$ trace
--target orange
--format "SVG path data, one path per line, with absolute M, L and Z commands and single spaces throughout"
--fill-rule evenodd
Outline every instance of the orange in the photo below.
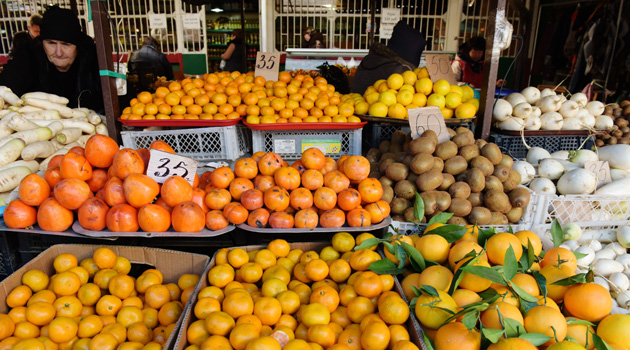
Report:
M 233 267 L 227 264 L 219 264 L 210 269 L 208 276 L 208 280 L 211 285 L 219 288 L 223 288 L 229 283 L 233 281 L 235 276 L 235 272 Z
M 498 233 L 492 236 L 487 240 L 486 247 L 486 251 L 490 262 L 496 265 L 503 265 L 507 249 L 511 246 L 517 261 L 521 258 L 523 252 L 521 242 L 514 234 L 505 232 L 501 233 Z
M 262 323 L 258 317 L 252 314 L 253 315 L 244 315 L 239 317 L 236 321 L 236 326 L 240 325 L 241 324 L 251 324 L 255 326 L 260 330 L 262 327 Z
M 63 316 L 72 318 L 80 316 L 83 306 L 81 302 L 77 297 L 73 296 L 64 296 L 56 299 L 53 305 L 56 311 L 56 316 Z
M 476 252 L 481 254 L 480 260 L 484 260 L 487 261 L 487 257 L 486 253 L 480 245 L 473 241 L 462 241 L 453 245 L 449 253 L 448 261 L 450 266 L 453 271 L 457 263 L 461 260 L 469 253 L 474 250 Z M 471 258 L 466 258 L 467 261 Z
M 182 290 L 190 287 L 195 287 L 199 281 L 200 280 L 200 276 L 196 274 L 184 274 L 179 277 L 177 285 Z
M 410 310 L 408 305 L 400 296 L 396 294 L 391 294 L 393 295 L 386 296 L 383 300 L 379 302 L 378 309 L 380 317 L 389 325 L 400 325 L 406 322 L 410 314 Z
M 270 297 L 261 297 L 255 302 L 254 307 L 253 314 L 258 317 L 263 325 L 267 325 L 271 326 L 276 324 L 282 314 L 282 308 L 280 303 L 277 299 Z
M 273 252 L 267 249 L 260 249 L 255 255 L 254 262 L 260 265 L 262 268 L 264 270 L 276 264 L 276 257 Z
M 97 271 L 94 276 L 93 281 L 99 288 L 106 290 L 108 290 L 108 286 L 110 281 L 112 277 L 116 276 L 118 274 L 115 270 L 111 269 L 103 269 Z
M 93 277 L 96 272 L 97 272 L 99 268 L 98 267 L 94 262 L 93 258 L 88 258 L 84 259 L 80 262 L 80 266 L 84 268 L 88 271 L 90 277 Z
M 158 309 L 171 300 L 171 295 L 168 287 L 164 285 L 152 285 L 146 290 L 145 295 L 145 301 L 146 305 L 152 308 Z
M 552 299 L 557 302 L 560 302 L 563 298 L 566 292 L 569 288 L 569 286 L 553 285 L 554 282 L 573 276 L 575 273 L 575 269 L 566 264 L 561 264 L 560 266 L 552 265 L 551 264 L 542 268 L 540 272 L 546 279 L 547 288 L 548 292 L 547 297 Z
M 528 333 L 532 333 L 532 332 L 545 334 L 551 337 L 551 339 L 543 345 L 546 346 L 556 343 L 556 336 L 558 341 L 561 341 L 565 339 L 567 332 L 567 323 L 561 312 L 549 306 L 537 306 L 530 309 L 524 319 L 524 327 Z
M 281 350 L 280 343 L 274 338 L 270 336 L 262 336 L 251 341 L 246 345 L 246 350 Z
M 151 285 L 157 285 L 162 283 L 162 278 L 157 273 L 153 272 L 149 272 L 145 271 L 142 275 L 137 278 L 135 282 L 135 287 L 138 293 L 145 293 Z
M 371 271 L 365 271 L 359 275 L 354 282 L 353 287 L 355 291 L 358 295 L 363 296 L 367 298 L 373 298 L 379 295 L 383 290 L 383 285 L 382 281 L 379 276 L 375 273 Z
M 19 350 L 45 350 L 46 348 L 45 344 L 41 341 L 38 339 L 25 339 L 19 341 L 13 345 L 12 349 Z
M 143 323 L 139 322 L 137 323 L 130 324 L 127 330 L 127 338 L 129 342 L 133 342 L 138 343 L 144 345 L 148 343 L 152 340 L 152 329 Z
M 22 283 L 30 288 L 35 293 L 46 289 L 49 282 L 49 278 L 47 274 L 40 270 L 34 269 L 28 271 L 23 274 L 22 279 Z
M 215 335 L 219 335 L 224 336 L 228 335 L 231 330 L 235 327 L 235 321 L 230 315 L 225 312 L 220 311 L 216 311 L 208 315 L 205 320 L 205 325 L 206 329 L 210 334 Z
M 282 265 L 276 265 L 268 268 L 264 271 L 262 278 L 263 283 L 270 279 L 275 278 L 280 280 L 287 284 L 291 281 L 291 275 L 290 270 L 286 267 Z M 290 266 L 293 266 L 292 261 Z
M 457 309 L 457 305 L 451 296 L 445 292 L 439 290 L 437 297 L 426 294 L 423 294 L 418 297 L 414 311 L 420 323 L 424 326 L 431 329 L 436 329 L 446 321 L 452 314 L 443 309 L 451 310 L 454 314 Z
M 325 261 L 318 258 L 313 259 L 307 262 L 304 268 L 306 276 L 313 281 L 320 281 L 324 279 L 328 276 L 329 271 L 329 267 Z
M 515 306 L 511 304 L 503 302 L 496 302 L 487 309 L 481 313 L 481 321 L 483 325 L 487 328 L 494 329 L 504 329 L 503 324 L 502 326 L 503 319 L 508 318 L 514 320 L 523 325 L 523 317 L 519 309 Z M 501 315 L 499 318 L 499 314 Z
M 229 251 L 227 255 L 228 262 L 231 266 L 235 268 L 239 268 L 246 263 L 249 262 L 249 257 L 246 251 L 241 248 L 234 248 Z
M 200 298 L 197 302 L 194 307 L 194 311 L 195 315 L 198 319 L 204 319 L 211 313 L 217 311 L 221 311 L 221 306 L 220 302 L 216 299 L 211 297 L 206 297 L 204 298 Z
M 366 316 L 375 312 L 376 308 L 373 302 L 369 298 L 359 296 L 354 298 L 350 299 L 346 306 L 347 307 L 348 315 L 352 322 L 356 323 L 360 323 Z
M 235 326 L 233 330 L 230 332 L 229 339 L 230 345 L 236 350 L 244 350 L 249 342 L 259 337 L 260 337 L 260 328 L 253 324 L 248 323 L 244 323 Z
M 476 330 L 469 331 L 461 322 L 452 322 L 454 323 L 449 323 L 440 328 L 435 335 L 435 338 L 434 342 L 436 349 L 447 349 L 470 350 L 479 349 L 480 347 L 481 338 L 480 333 Z
M 110 294 L 115 296 L 121 299 L 125 299 L 130 296 L 134 292 L 135 284 L 135 280 L 131 276 L 118 274 L 118 275 L 113 276 L 110 280 L 108 287 Z
M 347 280 L 351 273 L 351 269 L 350 265 L 347 261 L 340 259 L 336 259 L 331 262 L 329 266 L 329 275 L 332 280 L 339 283 Z
M 220 302 L 222 302 L 224 298 L 224 294 L 222 290 L 220 288 L 213 286 L 209 286 L 200 290 L 198 297 L 199 299 L 207 297 L 211 297 L 216 299 Z
M 89 279 L 89 272 L 84 268 L 80 266 L 76 266 L 72 268 L 67 271 L 75 273 L 78 276 L 81 283 L 81 285 L 88 283 Z
M 148 326 L 152 329 L 158 326 L 159 323 L 158 318 L 158 310 L 150 308 L 146 308 L 142 310 L 143 314 L 144 324 Z
M 26 313 L 27 307 L 21 306 L 22 307 L 17 307 L 10 310 L 7 314 L 14 324 L 16 324 L 19 322 L 26 321 Z
M 366 271 L 371 263 L 376 262 L 374 261 L 380 260 L 379 254 L 369 249 L 360 249 L 353 252 L 349 259 L 349 263 L 353 270 L 360 271 Z
M 386 324 L 379 322 L 373 322 L 368 324 L 364 331 L 362 332 L 361 337 L 361 341 L 362 347 L 366 350 L 382 350 L 386 349 L 389 343 L 391 337 L 388 326 Z
M 89 346 L 89 350 L 114 350 L 118 347 L 118 342 L 116 338 L 111 334 L 106 333 L 96 334 L 90 341 Z
M 453 278 L 453 273 L 447 268 L 443 266 L 439 265 L 433 265 L 426 268 L 418 277 L 417 283 L 414 285 L 417 287 L 421 285 L 429 285 L 439 290 L 448 291 L 449 287 Z
M 114 296 L 110 295 L 105 295 L 99 299 L 96 305 L 96 311 L 98 315 L 103 316 L 115 316 L 122 307 L 122 301 L 118 298 Z
M 56 272 L 58 273 L 69 270 L 69 269 L 73 267 L 78 266 L 78 262 L 76 257 L 72 254 L 68 253 L 62 253 L 55 258 L 53 264 L 54 267 Z
M 223 311 L 233 318 L 237 318 L 243 315 L 252 314 L 254 310 L 254 303 L 252 299 L 250 294 L 245 290 L 234 290 L 225 296 L 223 301 L 222 306 Z
M 611 295 L 605 288 L 598 284 L 594 283 L 581 283 L 570 286 L 564 295 L 564 306 L 569 313 L 574 316 L 592 322 L 598 322 L 611 313 L 613 303 Z
M 280 293 L 275 297 L 280 303 L 282 310 L 282 314 L 292 314 L 296 312 L 301 304 L 300 297 L 295 291 L 291 290 L 287 290 Z
M 24 339 L 29 338 L 35 338 L 40 335 L 40 331 L 39 327 L 27 321 L 23 321 L 15 324 L 15 329 L 13 335 L 14 336 Z
M 32 296 L 32 290 L 28 286 L 24 285 L 19 286 L 14 288 L 9 294 L 6 298 L 6 304 L 11 308 L 27 305 L 28 299 Z M 78 281 L 78 276 L 77 279 Z
M 176 323 L 183 311 L 183 307 L 180 303 L 175 301 L 170 302 L 161 307 L 158 313 L 158 319 L 161 325 L 166 326 Z
M 541 269 L 549 265 L 566 265 L 574 271 L 577 267 L 577 259 L 573 253 L 573 252 L 565 248 L 559 247 L 555 247 L 546 252 L 544 257 L 540 264 Z
M 332 313 L 336 310 L 340 302 L 339 295 L 337 291 L 333 287 L 324 285 L 313 290 L 313 291 L 310 297 L 310 303 L 319 303 L 323 305 Z
M 102 329 L 104 325 L 102 320 L 99 316 L 95 315 L 89 315 L 89 316 L 82 318 L 78 325 L 78 331 L 77 335 L 81 338 L 90 338 L 94 336 L 99 333 Z
M 282 292 L 288 289 L 287 285 L 281 280 L 277 278 L 271 278 L 263 283 L 261 290 L 263 296 L 275 297 Z
M 613 344 L 627 349 L 630 348 L 630 334 L 626 331 L 630 325 L 630 315 L 624 314 L 614 314 L 606 317 L 600 322 L 597 328 L 597 335 L 609 344 Z
M 186 337 L 189 343 L 193 345 L 199 346 L 206 339 L 211 335 L 208 332 L 205 327 L 204 320 L 198 320 L 191 323 L 188 327 L 186 331 Z
M 66 317 L 56 317 L 49 325 L 49 336 L 51 340 L 58 344 L 70 341 L 77 335 L 78 329 L 78 325 L 76 321 L 70 318 Z
M 315 343 L 320 345 L 325 349 L 330 348 L 335 342 L 335 334 L 333 330 L 329 325 L 325 324 L 317 324 L 308 328 L 307 335 L 307 340 Z
M 425 260 L 429 260 L 442 264 L 447 261 L 451 245 L 451 244 L 446 241 L 446 239 L 439 235 L 433 234 L 426 234 L 421 237 L 418 240 L 415 244 L 415 246 L 420 252 L 423 256 Z
M 517 273 L 512 280 L 512 282 L 533 296 L 540 296 L 540 290 L 535 278 L 531 275 L 523 273 Z
M 279 258 L 283 257 L 287 257 L 290 251 L 290 247 L 287 241 L 282 239 L 276 239 L 268 243 L 267 247 L 275 256 Z
M 133 323 L 138 322 L 142 322 L 144 316 L 141 309 L 136 306 L 123 306 L 120 310 L 116 316 L 117 318 L 117 322 L 125 327 L 127 327 Z M 159 318 L 159 313 L 158 316 Z
M 105 247 L 101 247 L 96 250 L 93 254 L 93 258 L 96 265 L 101 269 L 107 269 L 112 268 L 116 265 L 116 261 L 117 255 L 110 249 Z
M 65 271 L 57 274 L 52 283 L 53 291 L 58 295 L 66 296 L 74 294 L 78 291 L 81 285 L 81 282 L 78 276 L 74 272 Z
M 492 281 L 476 275 L 467 272 L 463 272 L 460 282 L 459 287 L 460 288 L 468 289 L 474 292 L 480 292 L 486 289 L 492 285 Z M 481 259 L 480 259 L 475 263 L 468 266 L 479 266 L 490 267 L 489 263 Z M 462 260 L 456 265 L 455 270 L 456 272 L 466 261 Z M 466 241 L 461 243 L 467 243 Z
M 510 338 L 506 339 L 500 339 L 497 343 L 491 344 L 488 348 L 488 350 L 537 350 L 538 348 L 534 346 L 528 341 L 524 339 L 520 338 Z
M 520 241 L 522 246 L 526 248 L 528 247 L 528 241 L 531 242 L 535 256 L 539 256 L 542 250 L 542 243 L 540 239 L 536 233 L 526 230 L 521 231 L 513 233 Z
M 54 307 L 50 303 L 44 302 L 36 302 L 31 304 L 27 307 L 26 314 L 26 320 L 37 326 L 43 326 L 49 323 L 54 319 L 56 315 L 56 311 Z
M 571 317 L 567 317 L 567 339 L 569 336 L 576 340 L 579 344 L 588 349 L 593 349 L 594 347 L 593 338 L 592 338 L 595 333 L 593 326 L 574 323 L 570 323 L 573 321 L 577 322 L 578 319 Z

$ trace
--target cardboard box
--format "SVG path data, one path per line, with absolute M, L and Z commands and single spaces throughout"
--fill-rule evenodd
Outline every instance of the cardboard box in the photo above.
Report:
M 202 277 L 199 285 L 191 297 L 193 302 L 184 315 L 182 324 L 179 330 L 176 342 L 174 346 L 174 350 L 183 350 L 190 345 L 187 340 L 186 332 L 190 324 L 198 320 L 194 314 L 194 304 L 196 303 L 199 291 L 209 285 L 207 277 L 208 271 L 215 266 L 215 262 L 216 254 L 212 258 Z M 420 327 L 415 318 L 410 315 L 405 325 L 409 333 L 411 341 L 421 349 L 426 350 Z M 331 244 L 328 242 L 315 242 L 311 243 L 290 243 L 291 249 L 300 249 L 303 251 L 313 250 L 318 251 Z M 266 245 L 250 245 L 252 246 L 233 247 L 236 248 L 242 248 L 247 252 L 266 248 Z M 395 277 L 395 283 L 394 288 L 398 294 L 404 297 L 401 287 Z
M 148 265 L 161 271 L 164 277 L 164 283 L 177 283 L 179 276 L 186 273 L 203 274 L 202 280 L 207 279 L 204 274 L 210 260 L 208 256 L 162 249 L 126 246 L 106 246 L 118 255 L 126 258 L 132 263 L 132 267 L 136 264 Z M 21 285 L 22 275 L 29 270 L 38 269 L 46 273 L 50 276 L 54 274 L 53 262 L 56 256 L 63 253 L 73 253 L 79 261 L 92 256 L 94 251 L 103 245 L 83 245 L 63 244 L 50 247 L 8 277 L 0 283 L 0 300 L 6 300 L 7 295 L 16 287 Z M 173 332 L 162 349 L 172 348 L 185 315 L 194 299 L 192 299 L 184 306 L 184 310 Z M 7 313 L 9 309 L 6 303 L 0 303 L 0 313 Z M 195 288 L 194 296 L 198 293 L 199 283 Z

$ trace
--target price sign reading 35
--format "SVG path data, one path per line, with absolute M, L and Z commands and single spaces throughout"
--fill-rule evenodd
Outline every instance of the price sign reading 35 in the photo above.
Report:
M 258 51 L 257 54 L 255 66 L 255 76 L 260 76 L 264 77 L 267 81 L 271 80 L 276 81 L 278 80 L 280 53 L 272 53 L 262 52 Z
M 164 183 L 169 177 L 176 176 L 181 176 L 192 185 L 197 169 L 197 161 L 190 158 L 181 156 L 158 150 L 150 150 L 150 160 L 147 169 L 147 175 L 159 183 Z

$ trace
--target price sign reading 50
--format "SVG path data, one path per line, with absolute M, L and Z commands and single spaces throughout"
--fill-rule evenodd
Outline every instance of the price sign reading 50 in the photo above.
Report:
M 194 177 L 197 170 L 197 161 L 190 158 L 181 156 L 158 150 L 150 150 L 150 160 L 147 169 L 147 175 L 159 183 L 164 183 L 169 177 L 176 176 L 182 177 L 192 185 L 194 181 Z
M 255 68 L 255 76 L 260 76 L 264 77 L 267 81 L 271 80 L 276 81 L 278 80 L 280 53 L 272 53 L 262 52 L 258 51 L 257 54 Z

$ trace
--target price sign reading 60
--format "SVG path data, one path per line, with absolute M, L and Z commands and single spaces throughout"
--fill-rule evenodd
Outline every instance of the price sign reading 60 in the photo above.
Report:
M 159 183 L 164 183 L 169 178 L 173 176 L 178 176 L 182 177 L 192 185 L 194 181 L 194 177 L 197 170 L 197 161 L 190 158 L 177 155 L 162 151 L 152 149 L 150 152 L 150 160 L 147 169 L 147 175 Z
M 268 80 L 278 81 L 278 77 L 280 61 L 280 53 L 272 53 L 262 52 L 258 51 L 257 54 L 255 66 L 255 76 L 261 76 Z

